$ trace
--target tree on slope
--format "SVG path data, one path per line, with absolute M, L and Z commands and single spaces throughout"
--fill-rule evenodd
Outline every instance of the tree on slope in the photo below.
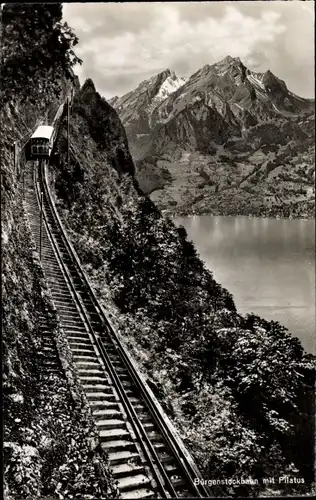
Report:
M 0 101 L 4 103 L 25 100 L 33 102 L 41 99 L 45 102 L 51 92 L 58 97 L 60 90 L 58 80 L 63 76 L 73 78 L 72 66 L 82 61 L 74 54 L 73 48 L 79 41 L 67 23 L 62 23 L 62 3 L 48 4 L 39 4 L 17 3 L 5 5 L 2 10 L 1 29 L 1 72 Z

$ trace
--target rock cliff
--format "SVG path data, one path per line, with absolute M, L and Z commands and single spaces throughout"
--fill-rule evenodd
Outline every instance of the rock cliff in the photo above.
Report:
M 107 459 L 98 448 L 97 431 L 74 368 L 69 347 L 60 326 L 26 216 L 24 208 L 24 189 L 23 176 L 26 166 L 23 146 L 39 123 L 50 123 L 69 89 L 77 83 L 61 71 L 51 85 L 46 83 L 52 69 L 56 63 L 54 50 L 49 53 L 47 73 L 42 68 L 47 62 L 46 42 L 51 39 L 53 27 L 61 18 L 61 5 L 6 4 L 1 13 L 2 43 L 3 55 L 1 73 L 1 129 L 0 133 L 1 161 L 2 334 L 4 474 L 4 499 L 11 500 L 30 498 L 53 499 L 68 498 L 113 498 L 117 496 L 117 490 L 109 471 Z M 26 47 L 28 56 L 38 49 L 37 41 L 40 32 L 43 52 L 30 64 L 15 66 L 16 60 L 23 61 Z M 16 79 L 12 67 L 20 73 Z M 23 79 L 25 69 L 25 86 L 19 84 Z

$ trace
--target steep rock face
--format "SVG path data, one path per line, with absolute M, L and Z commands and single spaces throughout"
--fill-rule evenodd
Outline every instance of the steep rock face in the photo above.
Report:
M 134 142 L 138 143 L 139 147 L 142 151 L 147 149 L 148 143 L 148 134 L 150 134 L 152 127 L 152 115 L 154 110 L 161 102 L 184 84 L 185 79 L 177 77 L 174 72 L 168 69 L 143 82 L 134 90 L 121 97 L 115 97 L 108 101 L 119 113 L 131 143 L 131 153 L 137 155 L 137 147 L 134 149 Z
M 46 120 L 47 115 L 58 109 L 58 102 L 51 96 L 52 106 L 50 111 L 25 103 L 13 107 L 5 106 L 2 111 L 3 127 L 1 136 L 2 158 L 1 186 L 2 254 L 3 385 L 4 459 L 5 500 L 19 498 L 52 498 L 57 487 L 60 491 L 68 490 L 69 494 L 84 496 L 88 491 L 80 479 L 81 472 L 90 478 L 90 489 L 96 498 L 107 496 L 114 497 L 116 492 L 104 460 L 90 443 L 91 439 L 97 442 L 97 433 L 81 389 L 71 357 L 69 347 L 60 328 L 30 231 L 23 207 L 22 174 L 19 179 L 14 171 L 13 151 L 10 145 L 11 140 L 25 137 L 25 133 L 34 128 L 40 119 Z M 48 372 L 42 324 L 44 317 L 47 321 L 47 328 L 51 332 L 52 344 L 56 348 L 54 360 L 59 368 L 53 375 Z M 65 362 L 71 378 L 65 372 Z M 22 173 L 25 166 L 21 160 Z
M 96 91 L 92 81 L 88 79 L 83 86 L 82 89 L 78 92 L 74 102 L 74 113 L 79 112 L 88 128 L 89 136 L 91 136 L 101 149 L 110 153 L 110 160 L 114 162 L 116 168 L 121 172 L 127 172 L 132 175 L 134 174 L 134 165 L 128 150 L 127 139 L 125 130 L 117 114 L 113 109 Z
M 70 161 L 69 168 L 66 161 L 67 151 L 67 117 L 62 121 L 56 143 L 56 154 L 52 160 L 58 172 L 56 187 L 59 194 L 69 207 L 76 201 L 81 190 L 81 183 L 90 182 L 92 177 L 96 176 L 106 182 L 107 177 L 110 181 L 114 176 L 128 178 L 135 191 L 139 191 L 138 184 L 134 176 L 135 168 L 128 147 L 127 137 L 123 126 L 116 112 L 96 90 L 92 81 L 88 79 L 74 98 L 71 110 L 70 133 L 71 142 L 70 147 Z M 95 159 L 101 157 L 101 163 Z M 90 215 L 96 217 L 95 213 Z
M 88 493 L 95 498 L 117 497 L 117 491 L 109 471 L 107 461 L 96 446 L 98 434 L 77 376 L 68 344 L 60 327 L 31 233 L 23 201 L 23 174 L 25 167 L 25 151 L 23 147 L 37 126 L 42 123 L 50 123 L 71 87 L 71 83 L 64 73 L 58 73 L 53 80 L 49 71 L 59 63 L 53 60 L 52 51 L 47 52 L 47 43 L 53 36 L 51 28 L 61 20 L 61 4 L 47 5 L 5 4 L 1 21 L 3 58 L 1 71 L 5 76 L 1 82 L 7 85 L 1 89 L 1 117 L 0 138 L 1 160 L 1 181 L 2 339 L 4 471 L 4 499 L 9 500 L 35 498 L 43 499 L 84 497 Z M 38 37 L 42 40 L 37 58 L 30 60 L 31 51 L 39 48 Z M 47 337 L 51 348 L 51 354 L 47 354 Z M 43 330 L 51 334 L 46 337 Z
M 122 97 L 115 97 L 109 100 L 109 103 L 121 112 L 120 113 L 124 117 L 123 120 L 126 126 L 136 122 L 139 117 L 138 111 L 148 112 L 148 118 L 154 107 L 183 85 L 186 79 L 178 78 L 174 72 L 168 69 L 141 83 L 135 90 L 128 93 Z
M 213 107 L 206 103 L 202 96 L 198 96 L 190 105 L 185 107 L 182 112 L 168 120 L 163 127 L 159 128 L 156 133 L 153 145 L 153 153 L 156 154 L 167 149 L 170 142 L 180 145 L 185 144 L 186 149 L 193 151 L 198 150 L 207 152 L 212 141 L 222 144 L 229 138 L 230 128 L 223 116 L 215 111 Z
M 301 98 L 289 91 L 285 83 L 268 70 L 264 73 L 256 73 L 249 70 L 240 59 L 228 56 L 217 64 L 205 66 L 195 73 L 180 87 L 155 106 L 145 127 L 140 119 L 127 126 L 127 133 L 133 156 L 136 161 L 137 175 L 141 188 L 148 193 L 156 191 L 151 198 L 162 208 L 178 213 L 214 213 L 309 216 L 313 211 L 312 194 L 312 181 L 314 117 L 313 100 Z M 130 101 L 126 100 L 124 111 L 118 106 L 118 101 L 112 101 L 125 125 Z M 134 113 L 141 116 L 145 109 L 137 98 L 139 86 L 134 92 Z M 205 177 L 198 175 L 202 170 L 211 180 L 211 184 L 202 182 Z M 143 133 L 134 134 L 136 127 Z M 275 192 L 276 179 L 279 190 Z

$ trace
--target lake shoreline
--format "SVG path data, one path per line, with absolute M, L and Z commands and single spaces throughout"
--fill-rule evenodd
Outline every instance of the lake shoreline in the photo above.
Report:
M 292 335 L 299 338 L 306 352 L 314 354 L 315 308 L 315 244 L 314 235 L 315 225 L 308 219 L 297 219 L 264 217 L 191 215 L 189 216 L 177 216 L 172 219 L 176 226 L 183 226 L 205 265 L 213 274 L 217 282 L 226 288 L 232 293 L 237 309 L 242 315 L 253 313 L 270 321 L 276 321 L 285 326 Z
M 314 220 L 315 222 L 315 217 L 305 216 L 306 217 L 300 216 L 294 216 L 274 215 L 276 216 L 270 215 L 261 215 L 239 214 L 216 213 L 204 212 L 184 212 L 180 211 L 178 212 L 170 211 L 169 209 L 161 210 L 163 215 L 172 219 L 179 217 L 200 217 L 204 216 L 215 217 L 245 218 L 250 219 L 266 219 L 277 220 L 281 219 L 288 220 L 306 220 L 304 221 Z

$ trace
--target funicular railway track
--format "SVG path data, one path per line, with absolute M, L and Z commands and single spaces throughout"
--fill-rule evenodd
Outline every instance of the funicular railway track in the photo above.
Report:
M 129 358 L 128 354 L 108 322 L 88 282 L 75 252 L 66 235 L 51 197 L 46 177 L 46 164 L 42 161 L 38 166 L 34 161 L 27 164 L 25 203 L 35 241 L 39 244 L 40 232 L 42 242 L 41 249 L 42 265 L 62 327 L 67 337 L 76 367 L 99 432 L 102 448 L 109 454 L 109 462 L 118 485 L 122 498 L 208 497 L 208 492 L 203 486 L 194 484 L 195 477 L 201 477 L 194 463 L 184 448 L 175 437 L 154 403 L 141 378 Z M 43 213 L 42 224 L 40 222 L 40 204 L 42 192 Z

